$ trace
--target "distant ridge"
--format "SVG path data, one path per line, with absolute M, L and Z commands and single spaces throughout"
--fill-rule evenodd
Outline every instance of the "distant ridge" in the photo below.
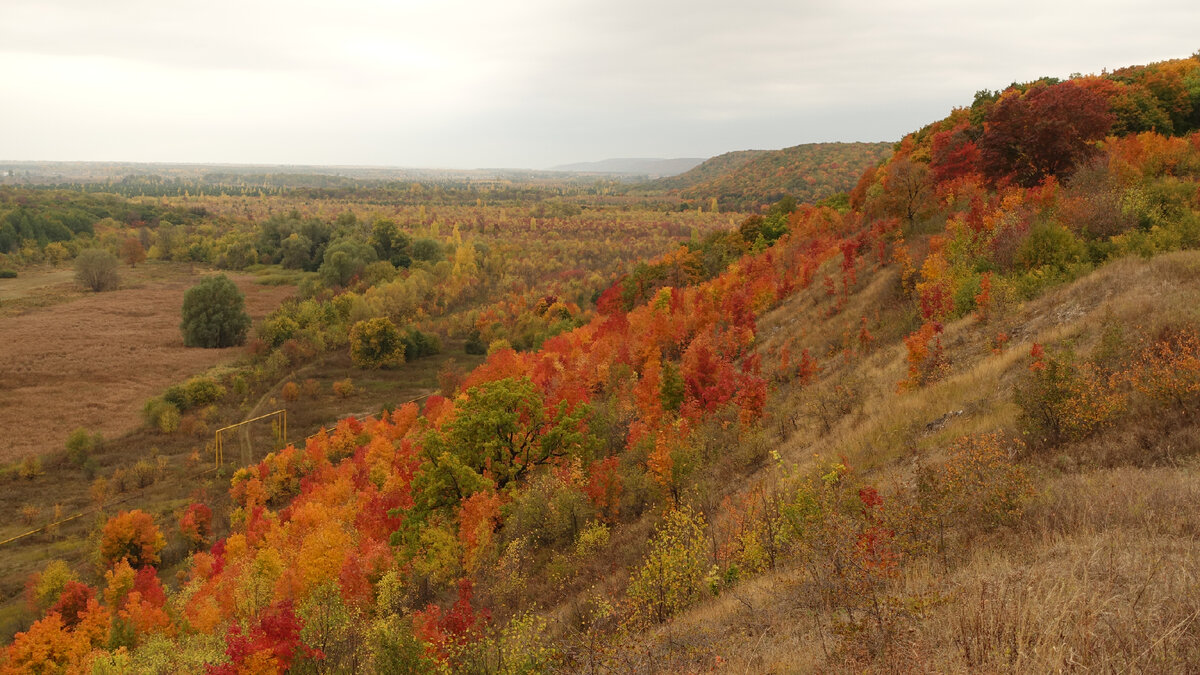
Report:
M 683 173 L 692 169 L 704 162 L 705 158 L 676 158 L 672 159 L 650 158 L 612 158 L 598 161 L 573 163 L 551 167 L 551 171 L 603 173 L 647 175 L 652 178 L 668 177 Z
M 633 187 L 631 192 L 651 194 L 672 193 L 689 200 L 706 201 L 715 197 L 724 208 L 750 209 L 777 201 L 787 194 L 802 202 L 813 202 L 853 188 L 864 169 L 877 164 L 892 154 L 892 143 L 836 142 L 798 145 L 778 150 L 749 150 L 730 152 L 712 158 L 684 173 Z

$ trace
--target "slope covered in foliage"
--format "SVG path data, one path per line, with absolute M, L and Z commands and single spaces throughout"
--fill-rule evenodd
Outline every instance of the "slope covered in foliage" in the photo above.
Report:
M 773 151 L 743 151 L 727 153 L 708 160 L 691 171 L 636 188 L 638 192 L 668 191 L 706 207 L 715 198 L 720 208 L 730 210 L 753 210 L 789 196 L 800 202 L 815 202 L 849 190 L 866 167 L 873 166 L 888 156 L 893 148 L 891 143 L 816 143 L 800 145 Z
M 901 663 L 925 672 L 1196 671 L 1200 648 L 1193 625 L 1200 596 L 1191 574 L 1200 560 L 1195 412 L 1200 406 L 1200 253 L 1200 90 L 1200 60 L 1186 59 L 1065 82 L 1043 81 L 977 97 L 975 104 L 905 138 L 890 159 L 862 175 L 846 210 L 820 206 L 781 207 L 644 264 L 605 292 L 590 323 L 546 340 L 538 351 L 497 350 L 448 397 L 408 406 L 285 449 L 232 477 L 234 534 L 208 545 L 200 507 L 188 510 L 186 529 L 198 548 L 173 591 L 165 592 L 153 568 L 160 539 L 140 515 L 120 515 L 101 532 L 105 589 L 93 588 L 50 568 L 31 582 L 31 600 L 48 612 L 3 655 L 3 668 L 22 673 L 51 662 L 69 669 L 193 671 L 544 672 L 552 669 L 687 672 L 728 664 L 739 670 L 886 671 Z

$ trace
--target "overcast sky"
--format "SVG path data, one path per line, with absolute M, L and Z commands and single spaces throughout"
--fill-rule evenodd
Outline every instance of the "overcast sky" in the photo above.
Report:
M 1052 0 L 974 3 L 968 1 L 568 0 L 214 0 L 182 3 L 169 0 L 1 0 L 0 5 L 0 159 L 328 164 L 458 168 L 546 166 L 614 157 L 704 157 L 740 149 L 771 149 L 815 141 L 893 140 L 970 102 L 975 91 L 1048 75 L 1063 77 L 1190 55 L 1200 48 L 1200 3 L 1190 0 L 1056 2 Z

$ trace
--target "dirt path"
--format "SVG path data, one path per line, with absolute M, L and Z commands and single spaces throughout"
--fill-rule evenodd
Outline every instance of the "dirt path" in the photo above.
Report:
M 32 454 L 60 449 L 71 431 L 79 426 L 113 439 L 141 423 L 140 411 L 145 401 L 170 385 L 215 365 L 232 361 L 242 354 L 241 348 L 214 350 L 184 348 L 179 328 L 183 293 L 206 273 L 181 265 L 157 270 L 142 286 L 80 297 L 0 319 L 0 461 L 11 461 Z M 246 295 L 248 311 L 257 322 L 293 292 L 294 288 L 259 286 L 250 275 L 230 275 Z M 30 279 L 25 293 L 38 293 L 55 284 L 59 271 Z

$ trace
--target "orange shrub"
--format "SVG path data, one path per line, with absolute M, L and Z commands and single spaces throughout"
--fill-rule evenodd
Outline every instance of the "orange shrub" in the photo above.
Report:
M 1140 357 L 1130 374 L 1130 380 L 1138 391 L 1155 401 L 1169 405 L 1175 405 L 1187 412 L 1193 411 L 1196 399 L 1200 397 L 1200 337 L 1195 328 L 1189 327 L 1182 330 L 1167 332 L 1156 341 L 1143 349 Z
M 334 382 L 332 386 L 334 393 L 340 398 L 347 398 L 354 393 L 355 389 L 350 378 L 345 379 Z

